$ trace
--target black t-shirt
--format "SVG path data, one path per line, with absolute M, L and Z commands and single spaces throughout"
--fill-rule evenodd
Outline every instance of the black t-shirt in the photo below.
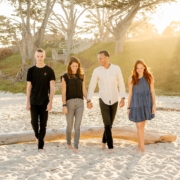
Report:
M 55 75 L 53 70 L 49 67 L 45 65 L 43 68 L 39 68 L 36 66 L 34 66 L 28 69 L 27 77 L 27 81 L 30 81 L 32 85 L 31 93 L 30 98 L 30 104 L 33 105 L 39 105 L 48 104 L 49 100 L 50 86 L 50 82 L 51 80 L 55 80 Z
M 62 80 L 62 76 L 63 77 L 66 83 L 66 100 L 78 98 L 81 99 L 83 99 L 83 94 L 82 87 L 83 79 L 79 77 L 76 74 L 75 77 L 71 78 L 68 77 L 67 73 L 66 73 L 59 78 Z

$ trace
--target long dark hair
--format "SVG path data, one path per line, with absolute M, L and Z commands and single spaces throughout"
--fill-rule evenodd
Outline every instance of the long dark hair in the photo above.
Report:
M 153 76 L 152 75 L 148 69 L 147 66 L 143 60 L 137 60 L 134 65 L 134 67 L 132 73 L 132 84 L 135 85 L 139 83 L 139 79 L 137 71 L 137 66 L 138 64 L 142 64 L 144 67 L 145 68 L 143 74 L 149 85 L 150 83 L 151 85 L 152 79 L 153 81 Z
M 67 74 L 69 78 L 73 78 L 74 76 L 72 73 L 71 67 L 70 67 L 73 62 L 77 63 L 78 65 L 77 73 L 76 74 L 79 78 L 83 79 L 84 78 L 84 74 L 80 60 L 76 57 L 70 57 L 67 67 Z

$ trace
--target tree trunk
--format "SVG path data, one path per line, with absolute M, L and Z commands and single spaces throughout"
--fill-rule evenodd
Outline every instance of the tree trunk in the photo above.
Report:
M 34 38 L 32 35 L 29 35 L 27 39 L 28 39 L 27 46 L 28 56 L 28 60 L 32 59 L 33 58 L 34 58 L 33 50 L 33 46 Z
M 27 71 L 28 70 L 27 59 L 26 42 L 25 31 L 22 31 L 22 39 L 20 43 L 19 44 L 20 51 L 22 60 L 22 65 L 20 70 L 17 74 L 15 78 L 15 81 L 21 81 L 25 82 L 26 81 Z
M 126 31 L 127 33 L 127 30 L 131 24 L 132 21 L 137 13 L 139 9 L 140 2 L 137 2 L 136 4 L 132 6 L 132 7 L 128 13 L 122 20 L 118 22 L 114 28 L 113 26 L 113 34 L 115 37 L 116 41 L 115 54 L 120 53 L 124 52 L 123 51 L 124 42 Z M 109 18 L 109 22 L 110 21 L 113 19 Z
M 53 6 L 54 6 L 55 0 L 52 0 L 52 3 L 51 0 L 47 0 L 46 7 L 45 17 L 44 18 L 40 28 L 36 34 L 34 36 L 35 39 L 34 40 L 33 48 L 32 52 L 31 61 L 31 65 L 35 65 L 36 63 L 34 56 L 34 54 L 37 48 L 40 48 L 43 40 L 45 31 L 47 24 L 50 13 L 51 14 Z
M 69 34 L 68 32 L 66 43 L 66 52 L 64 64 L 67 65 L 70 55 L 71 51 L 72 41 L 73 34 L 71 31 Z
M 124 52 L 123 51 L 125 38 L 126 33 L 129 26 L 129 24 L 125 25 L 119 30 L 116 31 L 118 32 L 114 33 L 118 35 L 114 37 L 116 37 L 116 41 L 115 54 L 120 53 Z
M 35 141 L 34 131 L 26 131 L 24 132 L 20 132 L 4 133 L 0 133 L 0 145 L 11 144 Z M 176 136 L 171 134 L 153 131 L 145 131 L 145 144 L 149 144 L 161 142 L 171 142 L 175 141 L 177 137 Z M 126 127 L 116 127 L 112 128 L 112 133 L 114 138 L 128 140 L 136 142 L 138 141 L 137 132 L 136 128 L 128 127 L 124 126 Z M 102 138 L 103 133 L 104 131 L 104 127 L 85 127 L 81 128 L 81 139 L 96 138 Z M 52 130 L 47 130 L 46 136 L 45 139 L 47 141 L 51 141 L 56 140 L 65 139 L 65 129 L 54 129 Z

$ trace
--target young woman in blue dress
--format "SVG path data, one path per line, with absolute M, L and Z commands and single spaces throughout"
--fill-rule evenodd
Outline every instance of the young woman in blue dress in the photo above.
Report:
M 129 87 L 128 104 L 127 112 L 129 119 L 130 120 L 136 123 L 138 139 L 138 152 L 143 152 L 145 151 L 144 144 L 144 129 L 146 122 L 146 120 L 151 120 L 155 115 L 156 108 L 155 99 L 154 80 L 152 75 L 149 71 L 144 61 L 142 60 L 137 60 L 134 65 L 134 67 L 131 75 L 128 82 Z

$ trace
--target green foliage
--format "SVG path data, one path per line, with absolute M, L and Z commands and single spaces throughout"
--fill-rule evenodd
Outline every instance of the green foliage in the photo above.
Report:
M 85 79 L 86 87 L 88 87 L 93 70 L 99 65 L 97 61 L 97 54 L 99 50 L 105 49 L 110 52 L 110 61 L 111 63 L 119 65 L 123 73 L 124 81 L 128 92 L 127 82 L 132 70 L 134 63 L 137 59 L 144 59 L 147 65 L 150 69 L 153 74 L 155 80 L 155 84 L 156 94 L 169 95 L 180 95 L 179 88 L 180 90 L 180 77 L 179 79 L 180 71 L 180 55 L 179 51 L 180 45 L 180 40 L 176 37 L 157 38 L 135 41 L 126 41 L 123 53 L 115 55 L 114 52 L 115 42 L 102 43 L 98 43 L 86 50 L 74 56 L 78 57 L 81 61 L 85 72 Z M 21 59 L 19 54 L 15 54 L 0 61 L 0 68 L 3 74 L 7 74 L 11 72 L 17 73 L 18 68 L 21 64 Z M 0 90 L 6 91 L 17 92 L 25 92 L 26 83 L 18 83 L 12 84 L 11 80 L 4 79 L 0 79 Z M 66 70 L 66 66 L 61 62 L 57 61 L 55 62 L 49 61 L 46 59 L 46 63 L 54 69 L 56 76 L 56 81 L 59 82 L 60 77 Z M 57 92 L 59 95 L 60 91 Z
M 46 57 L 52 57 L 52 49 L 48 49 L 46 52 Z
M 114 49 L 115 43 L 100 43 L 95 45 L 91 48 L 79 54 L 78 56 L 81 60 L 85 66 L 86 83 L 86 87 L 88 86 L 93 69 L 98 66 L 97 59 L 97 52 L 100 50 L 105 49 L 109 51 L 111 55 L 110 60 L 111 63 L 119 65 L 122 71 L 126 87 L 128 92 L 127 83 L 135 62 L 138 59 L 144 59 L 147 65 L 150 69 L 153 74 L 155 81 L 156 94 L 176 95 L 180 95 L 179 88 L 180 90 L 180 77 L 179 79 L 180 71 L 180 53 L 178 57 L 177 52 L 180 47 L 177 37 L 170 37 L 168 38 L 156 38 L 137 41 L 128 41 L 125 43 L 124 52 L 121 54 L 114 55 Z M 88 62 L 88 67 L 86 67 L 86 62 Z
M 8 90 L 8 92 L 17 93 L 25 93 L 26 91 L 26 83 L 21 82 L 17 82 L 14 84 L 13 85 L 12 80 L 2 79 L 0 79 L 0 90 L 3 91 L 7 92 Z
M 21 59 L 21 55 L 19 54 L 12 54 L 14 55 L 5 58 L 1 60 L 0 61 L 0 70 L 1 70 L 3 75 L 8 76 L 15 76 L 20 69 L 21 67 L 22 62 Z

